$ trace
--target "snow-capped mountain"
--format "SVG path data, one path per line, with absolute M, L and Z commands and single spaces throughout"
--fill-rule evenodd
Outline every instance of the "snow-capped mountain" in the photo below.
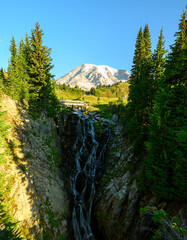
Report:
M 77 67 L 69 73 L 56 80 L 58 84 L 63 84 L 64 82 L 67 86 L 69 83 L 70 87 L 73 87 L 78 86 L 82 89 L 88 91 L 93 87 L 96 88 L 97 86 L 106 85 L 111 85 L 120 81 L 124 82 L 128 80 L 130 75 L 127 70 L 119 70 L 103 65 L 83 64 Z

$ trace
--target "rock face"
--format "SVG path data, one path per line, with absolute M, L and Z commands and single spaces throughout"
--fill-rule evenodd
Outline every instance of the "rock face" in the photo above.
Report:
M 70 87 L 74 87 L 77 86 L 84 90 L 89 91 L 92 87 L 95 88 L 98 86 L 105 85 L 111 85 L 120 81 L 125 82 L 129 79 L 130 74 L 125 70 L 117 70 L 108 66 L 102 65 L 96 66 L 98 65 L 88 64 L 84 64 L 77 67 L 69 73 L 62 77 L 56 80 L 58 84 L 63 84 L 70 85 Z
M 152 232 L 155 227 L 151 215 L 140 215 L 140 208 L 147 206 L 157 207 L 157 209 L 163 209 L 169 212 L 170 215 L 180 217 L 181 225 L 185 226 L 186 222 L 187 207 L 185 203 L 180 203 L 168 201 L 156 197 L 150 193 L 138 190 L 136 177 L 139 175 L 140 163 L 136 157 L 132 153 L 131 148 L 127 143 L 127 142 L 122 136 L 123 127 L 117 122 L 113 132 L 113 138 L 110 143 L 107 154 L 106 163 L 106 171 L 102 179 L 100 187 L 98 190 L 93 210 L 96 224 L 98 228 L 98 239 L 109 240 L 148 240 L 152 239 Z M 163 239 L 185 239 L 184 236 L 180 238 L 169 238 L 169 234 L 173 235 L 169 231 L 168 238 Z M 113 119 L 117 118 L 114 114 Z
M 8 199 L 13 199 L 9 203 L 13 217 L 16 221 L 20 221 L 20 228 L 23 235 L 27 239 L 36 239 L 40 240 L 47 239 L 64 239 L 67 233 L 68 199 L 64 188 L 64 184 L 59 170 L 57 166 L 57 161 L 60 161 L 60 156 L 56 141 L 58 141 L 55 124 L 52 120 L 48 118 L 42 113 L 39 118 L 34 120 L 29 114 L 8 97 L 5 97 L 1 102 L 3 109 L 8 111 L 6 117 L 12 126 L 9 137 L 7 139 L 9 151 L 11 152 L 9 159 L 5 165 L 0 165 L 0 172 L 5 175 L 4 183 L 11 183 L 11 189 L 8 196 Z

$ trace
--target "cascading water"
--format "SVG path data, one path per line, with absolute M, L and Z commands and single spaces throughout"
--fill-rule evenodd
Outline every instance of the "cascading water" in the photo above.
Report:
M 110 138 L 111 133 L 108 127 L 106 125 L 106 142 L 102 144 L 102 149 L 99 144 L 96 139 L 94 128 L 94 119 L 90 120 L 87 116 L 80 112 L 76 112 L 78 119 L 76 124 L 75 133 L 76 137 L 72 147 L 71 155 L 73 155 L 73 162 L 71 162 L 70 186 L 73 197 L 72 223 L 73 224 L 74 236 L 75 240 L 88 240 L 95 239 L 91 227 L 91 214 L 93 201 L 95 193 L 95 180 L 97 176 L 97 170 L 101 165 L 102 159 L 104 155 L 105 150 Z

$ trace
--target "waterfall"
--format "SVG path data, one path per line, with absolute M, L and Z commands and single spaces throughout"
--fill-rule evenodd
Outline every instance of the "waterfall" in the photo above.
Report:
M 70 179 L 70 186 L 73 197 L 72 223 L 73 224 L 74 236 L 75 240 L 88 240 L 95 239 L 91 227 L 91 216 L 93 201 L 96 189 L 95 188 L 95 180 L 97 176 L 97 170 L 101 165 L 103 156 L 110 138 L 111 132 L 106 124 L 106 142 L 102 144 L 102 148 L 100 147 L 98 142 L 96 141 L 96 137 L 94 129 L 94 119 L 89 119 L 89 117 L 80 112 L 76 112 L 78 118 L 75 129 L 76 133 L 75 132 L 76 137 L 72 146 L 71 157 L 73 156 L 73 160 L 71 168 Z

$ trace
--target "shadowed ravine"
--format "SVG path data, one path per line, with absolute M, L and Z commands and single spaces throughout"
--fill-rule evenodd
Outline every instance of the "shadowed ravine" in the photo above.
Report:
M 68 159 L 71 159 L 71 163 L 70 184 L 70 191 L 73 197 L 71 210 L 72 214 L 72 222 L 75 240 L 86 240 L 95 239 L 94 235 L 91 228 L 91 222 L 92 206 L 95 193 L 96 189 L 95 186 L 95 182 L 98 176 L 98 169 L 100 169 L 103 162 L 104 153 L 111 135 L 110 129 L 106 126 L 106 134 L 105 141 L 101 147 L 96 139 L 96 136 L 94 128 L 94 119 L 89 119 L 89 117 L 80 112 L 75 113 L 76 122 L 73 123 L 77 125 L 74 130 L 75 132 L 74 142 L 72 143 L 72 147 L 71 152 L 68 156 Z

